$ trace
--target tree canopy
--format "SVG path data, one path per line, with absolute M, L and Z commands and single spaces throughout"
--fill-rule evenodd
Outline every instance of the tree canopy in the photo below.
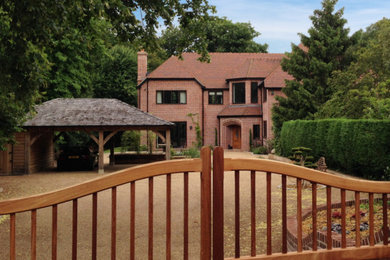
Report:
M 251 25 L 250 23 L 234 23 L 225 17 L 210 17 L 209 21 L 202 26 L 194 24 L 196 28 L 201 28 L 201 35 L 205 40 L 206 45 L 204 46 L 208 52 L 267 52 L 268 45 L 257 43 L 253 39 L 261 35 Z M 197 41 L 200 39 L 192 37 L 188 45 L 184 45 L 183 42 L 186 41 L 191 34 L 188 34 L 187 29 L 180 27 L 172 27 L 164 31 L 163 31 L 160 41 L 161 46 L 166 52 L 168 57 L 178 54 L 185 51 L 190 52 L 196 51 Z
M 100 64 L 97 68 L 97 75 L 93 85 L 94 85 L 94 97 L 101 98 L 116 98 L 133 106 L 137 106 L 137 92 L 136 88 L 137 78 L 137 53 L 133 48 L 122 45 L 116 45 L 108 51 L 108 55 L 102 58 Z
M 390 119 L 390 27 L 390 20 L 385 18 L 367 28 L 366 32 L 360 34 L 360 40 L 355 52 L 355 61 L 344 71 L 339 70 L 334 72 L 333 77 L 330 81 L 332 88 L 336 90 L 331 99 L 326 102 L 316 115 L 319 118 L 333 118 L 340 117 L 347 118 Z
M 286 53 L 287 57 L 282 60 L 282 69 L 294 77 L 294 79 L 286 81 L 286 87 L 282 90 L 286 97 L 276 97 L 280 104 L 273 107 L 273 118 L 275 135 L 278 135 L 284 121 L 299 119 L 311 119 L 321 106 L 332 96 L 334 89 L 328 84 L 333 71 L 337 70 L 341 70 L 347 67 L 350 58 L 347 54 L 347 50 L 353 43 L 352 39 L 348 36 L 349 30 L 344 27 L 347 21 L 343 17 L 343 9 L 333 11 L 338 0 L 323 0 L 322 5 L 322 9 L 316 10 L 310 18 L 312 22 L 312 26 L 308 31 L 308 36 L 300 33 L 301 45 L 292 44 L 292 53 Z
M 34 104 L 42 100 L 60 96 L 67 97 L 75 97 L 92 95 L 92 72 L 95 66 L 93 57 L 99 57 L 113 42 L 129 42 L 145 48 L 151 48 L 156 45 L 157 39 L 156 33 L 160 22 L 168 27 L 176 19 L 180 25 L 194 35 L 199 35 L 200 30 L 191 26 L 195 23 L 200 24 L 208 19 L 209 13 L 214 11 L 214 7 L 210 6 L 206 0 L 168 1 L 157 0 L 105 1 L 100 0 L 82 1 L 78 0 L 70 1 L 61 0 L 57 1 L 42 0 L 42 1 L 25 0 L 15 1 L 5 0 L 0 3 L 0 63 L 2 67 L 0 74 L 0 146 L 12 140 L 12 135 L 22 123 L 27 113 L 32 109 Z M 202 54 L 203 59 L 207 59 L 207 52 L 204 48 L 204 38 L 200 37 L 194 46 L 195 50 Z M 180 43 L 187 47 L 187 40 Z

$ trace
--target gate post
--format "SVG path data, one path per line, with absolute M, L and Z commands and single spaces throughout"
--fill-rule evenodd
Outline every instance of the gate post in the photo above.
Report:
M 202 260 L 211 260 L 211 151 L 209 147 L 203 147 L 201 150 L 201 161 L 202 165 L 201 180 L 201 250 L 200 255 Z
M 224 180 L 224 151 L 222 147 L 215 147 L 213 154 L 213 260 L 220 260 L 224 259 L 224 204 L 223 200 L 224 194 L 223 190 Z

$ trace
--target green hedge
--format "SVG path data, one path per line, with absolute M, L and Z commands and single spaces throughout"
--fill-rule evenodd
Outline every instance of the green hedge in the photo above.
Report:
M 302 146 L 313 149 L 313 156 L 317 159 L 321 156 L 325 156 L 327 165 L 332 168 L 339 169 L 347 173 L 371 179 L 382 179 L 385 168 L 390 165 L 390 120 L 362 120 L 340 119 L 328 119 L 324 120 L 303 120 L 289 121 L 284 123 L 281 131 L 280 144 L 280 153 L 284 156 L 291 155 L 291 150 L 293 147 Z

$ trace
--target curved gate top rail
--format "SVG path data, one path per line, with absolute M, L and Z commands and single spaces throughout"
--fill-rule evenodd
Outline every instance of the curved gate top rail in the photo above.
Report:
M 227 158 L 223 160 L 225 164 L 224 169 L 226 171 L 241 170 L 253 170 L 265 172 L 270 172 L 293 177 L 337 188 L 361 192 L 390 193 L 390 181 L 372 181 L 336 175 L 288 163 L 263 159 L 237 159 Z
M 201 172 L 201 159 L 186 159 L 184 160 L 177 160 L 158 162 L 145 165 L 137 166 L 119 171 L 109 175 L 101 177 L 79 184 L 55 191 L 36 195 L 18 199 L 13 199 L 5 201 L 0 201 L 0 215 L 20 212 L 47 207 L 52 205 L 70 201 L 74 199 L 83 197 L 91 194 L 127 183 L 138 180 L 161 175 L 165 175 L 170 173 L 189 172 Z

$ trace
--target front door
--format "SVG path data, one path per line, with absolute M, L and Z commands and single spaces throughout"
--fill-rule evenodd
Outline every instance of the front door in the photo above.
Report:
M 241 127 L 239 126 L 232 126 L 232 137 L 233 149 L 241 149 Z

